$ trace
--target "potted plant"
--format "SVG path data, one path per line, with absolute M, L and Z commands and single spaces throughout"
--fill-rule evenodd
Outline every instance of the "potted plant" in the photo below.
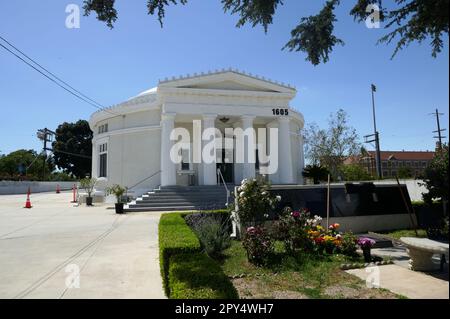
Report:
M 112 186 L 107 188 L 106 190 L 108 195 L 111 194 L 115 195 L 116 199 L 115 208 L 116 213 L 119 214 L 123 214 L 123 208 L 124 204 L 122 198 L 123 196 L 126 192 L 126 188 L 123 187 L 117 184 L 115 184 Z
M 360 237 L 358 240 L 358 244 L 361 248 L 362 249 L 365 262 L 369 263 L 372 260 L 371 255 L 371 248 L 374 246 L 375 242 L 373 239 L 365 237 Z
M 88 206 L 92 206 L 93 199 L 91 195 L 94 190 L 95 185 L 97 181 L 95 178 L 87 178 L 89 177 L 80 180 L 80 187 L 85 190 L 87 194 L 86 201 L 86 205 Z

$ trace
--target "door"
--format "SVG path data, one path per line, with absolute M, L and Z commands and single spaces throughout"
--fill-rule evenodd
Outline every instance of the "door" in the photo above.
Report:
M 217 163 L 217 169 L 220 169 L 220 173 L 221 172 L 226 183 L 233 183 L 234 179 L 233 170 L 234 166 L 232 161 L 230 162 L 226 162 L 226 158 L 230 158 L 229 156 L 225 156 L 227 155 L 225 149 L 217 149 L 218 157 L 221 157 L 221 163 Z M 231 159 L 233 159 L 233 157 L 231 154 Z M 231 149 L 229 152 L 233 152 Z

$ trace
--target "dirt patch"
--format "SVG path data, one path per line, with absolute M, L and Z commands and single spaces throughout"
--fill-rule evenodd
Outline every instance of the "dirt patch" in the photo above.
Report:
M 303 294 L 299 292 L 293 291 L 274 291 L 272 294 L 272 298 L 275 299 L 308 299 L 308 297 Z
M 307 299 L 308 297 L 301 293 L 296 291 L 288 290 L 274 290 L 266 284 L 257 278 L 237 278 L 232 280 L 232 282 L 238 292 L 241 299 Z
M 361 285 L 361 286 L 357 288 L 337 285 L 333 285 L 328 287 L 324 289 L 324 294 L 331 298 L 356 299 L 396 299 L 397 295 L 388 291 L 381 289 L 373 288 L 373 289 L 365 287 Z

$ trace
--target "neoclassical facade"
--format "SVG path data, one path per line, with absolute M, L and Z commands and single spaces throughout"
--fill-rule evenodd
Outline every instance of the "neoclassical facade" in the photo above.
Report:
M 169 79 L 159 82 L 158 86 L 142 93 L 122 103 L 92 114 L 90 121 L 90 127 L 94 133 L 93 146 L 92 176 L 103 180 L 102 185 L 120 184 L 131 189 L 138 195 L 159 186 L 182 185 L 216 185 L 219 179 L 231 184 L 239 184 L 242 179 L 263 175 L 274 184 L 299 184 L 303 182 L 301 173 L 304 165 L 302 131 L 304 121 L 302 114 L 290 107 L 290 101 L 296 96 L 296 90 L 291 86 L 231 69 Z M 195 160 L 193 142 L 200 137 L 202 148 L 209 142 L 203 139 L 202 132 L 211 128 L 224 136 L 227 129 L 267 129 L 267 135 L 264 139 L 255 133 L 254 141 L 257 146 L 253 161 L 250 156 L 245 156 L 243 161 L 236 161 L 236 151 L 220 145 L 213 150 L 217 161 L 209 162 Z M 178 154 L 181 160 L 175 162 L 171 156 L 171 150 L 178 141 L 171 137 L 171 132 L 180 127 L 192 138 L 192 142 L 183 146 Z M 278 165 L 275 171 L 266 174 L 260 159 L 264 157 L 262 151 L 268 152 L 278 150 Z M 271 128 L 277 130 L 276 140 L 270 137 Z M 196 129 L 194 122 L 201 125 L 200 131 Z M 248 136 L 244 141 L 244 147 L 248 147 Z

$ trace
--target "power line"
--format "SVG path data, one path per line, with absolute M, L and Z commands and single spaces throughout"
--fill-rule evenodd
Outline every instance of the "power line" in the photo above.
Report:
M 79 91 L 69 84 L 54 74 L 30 57 L 7 40 L 4 37 L 0 36 L 0 39 L 7 43 L 10 46 L 29 60 L 31 61 L 56 79 L 64 84 L 80 95 L 99 106 L 99 107 L 103 108 L 105 107 L 96 101 L 90 98 L 81 92 Z
M 51 77 L 43 72 L 20 56 L 4 45 L 1 42 L 0 45 L 2 47 L 17 58 L 51 81 L 72 95 L 76 97 L 86 103 L 98 109 L 114 115 L 121 115 L 108 110 L 99 103 L 85 95 L 71 86 L 35 61 L 23 52 L 14 46 L 0 35 L 0 38 L 17 51 L 33 63 L 46 72 L 52 76 Z M 63 83 L 64 85 L 60 84 L 59 82 Z M 70 89 L 66 88 L 69 87 Z

